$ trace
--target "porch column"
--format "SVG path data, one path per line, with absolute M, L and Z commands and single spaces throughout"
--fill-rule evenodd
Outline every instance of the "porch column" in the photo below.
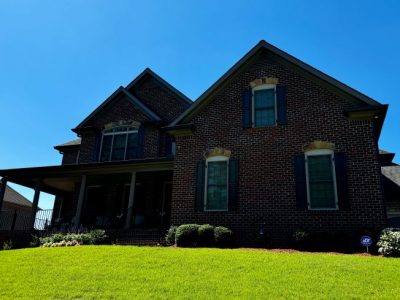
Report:
M 40 196 L 41 180 L 38 180 L 35 186 L 34 193 L 34 195 L 32 203 L 31 220 L 30 229 L 34 229 L 35 219 L 36 221 L 36 215 L 38 207 L 39 198 Z
M 134 202 L 134 198 L 136 182 L 136 172 L 132 172 L 131 176 L 130 189 L 129 194 L 129 198 L 127 210 L 126 221 L 125 228 L 127 229 L 131 227 L 132 219 L 132 215 Z
M 3 202 L 6 188 L 7 186 L 7 177 L 3 177 L 1 180 L 0 195 L 0 214 L 2 210 L 2 208 Z
M 83 205 L 85 192 L 86 184 L 86 180 L 87 176 L 86 175 L 82 175 L 78 201 L 77 205 L 76 214 L 74 218 L 74 224 L 75 226 L 79 226 L 80 222 Z

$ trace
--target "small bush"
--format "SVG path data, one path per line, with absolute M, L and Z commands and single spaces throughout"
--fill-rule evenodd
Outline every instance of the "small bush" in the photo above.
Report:
M 196 247 L 198 242 L 198 231 L 199 225 L 195 224 L 185 224 L 178 227 L 175 234 L 175 242 L 178 247 Z
M 293 247 L 296 249 L 298 249 L 302 250 L 307 248 L 307 244 L 309 243 L 310 235 L 311 234 L 301 229 L 297 229 L 293 232 L 292 237 Z
M 378 252 L 384 256 L 391 257 L 400 257 L 400 228 L 388 228 L 383 230 L 381 234 L 380 239 L 377 244 L 379 248 Z
M 168 230 L 166 234 L 165 239 L 166 244 L 170 246 L 175 244 L 175 237 L 176 231 L 178 227 L 176 226 L 171 226 Z
M 93 244 L 99 244 L 103 242 L 107 237 L 104 230 L 93 230 L 86 233 L 56 233 L 46 237 L 39 238 L 40 244 L 42 245 L 46 244 L 51 245 L 59 243 L 63 241 L 67 242 L 70 241 L 76 241 L 80 244 L 90 245 Z
M 215 242 L 217 247 L 224 248 L 226 248 L 233 247 L 234 243 L 234 237 L 233 232 L 229 229 L 225 227 L 219 226 L 220 227 L 215 227 L 214 232 Z
M 7 240 L 9 241 L 4 241 L 3 246 L 3 250 L 11 250 L 13 248 L 13 244 L 11 240 Z
M 214 227 L 214 226 L 208 224 L 204 224 L 204 225 L 199 226 L 198 231 L 198 246 L 205 247 L 211 247 L 215 244 Z

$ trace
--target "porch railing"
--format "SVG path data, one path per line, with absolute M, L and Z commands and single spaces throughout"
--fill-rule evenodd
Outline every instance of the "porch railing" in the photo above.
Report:
M 45 210 L 38 210 L 36 214 L 34 224 L 32 229 L 32 213 L 29 211 L 25 211 L 16 209 L 14 210 L 4 210 L 0 212 L 0 230 L 12 230 L 10 231 L 19 230 L 33 230 L 31 229 L 40 230 L 46 230 L 50 226 L 52 215 L 53 210 L 49 209 Z

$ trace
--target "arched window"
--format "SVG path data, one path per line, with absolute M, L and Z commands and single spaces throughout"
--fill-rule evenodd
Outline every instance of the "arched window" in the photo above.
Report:
M 318 210 L 333 210 L 338 209 L 338 199 L 336 181 L 336 173 L 334 159 L 334 154 L 333 150 L 325 149 L 318 149 L 316 150 L 312 150 L 305 152 L 306 177 L 307 181 L 307 188 L 308 208 Z
M 137 158 L 139 142 L 138 139 L 138 128 L 134 127 L 120 126 L 109 129 L 104 130 L 103 133 L 101 147 L 100 161 L 113 161 L 126 160 L 130 159 Z

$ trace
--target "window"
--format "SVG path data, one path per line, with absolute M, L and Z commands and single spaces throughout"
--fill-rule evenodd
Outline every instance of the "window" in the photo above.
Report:
M 318 210 L 334 210 L 338 208 L 335 168 L 333 150 L 313 150 L 305 153 L 307 188 L 308 208 Z
M 229 158 L 224 156 L 215 156 L 207 159 L 206 163 L 205 182 L 205 198 L 204 196 L 205 204 L 205 210 L 212 211 L 224 211 L 228 210 L 228 162 Z
M 117 128 L 108 129 L 103 132 L 103 135 L 101 149 L 100 161 L 112 161 L 125 160 L 132 159 L 137 157 L 138 139 L 138 131 L 136 128 L 128 127 L 115 127 Z
M 271 126 L 276 124 L 277 117 L 276 112 L 276 98 L 275 85 L 265 84 L 253 88 L 253 106 L 253 112 L 252 114 L 253 118 L 252 122 L 254 127 L 262 127 Z

